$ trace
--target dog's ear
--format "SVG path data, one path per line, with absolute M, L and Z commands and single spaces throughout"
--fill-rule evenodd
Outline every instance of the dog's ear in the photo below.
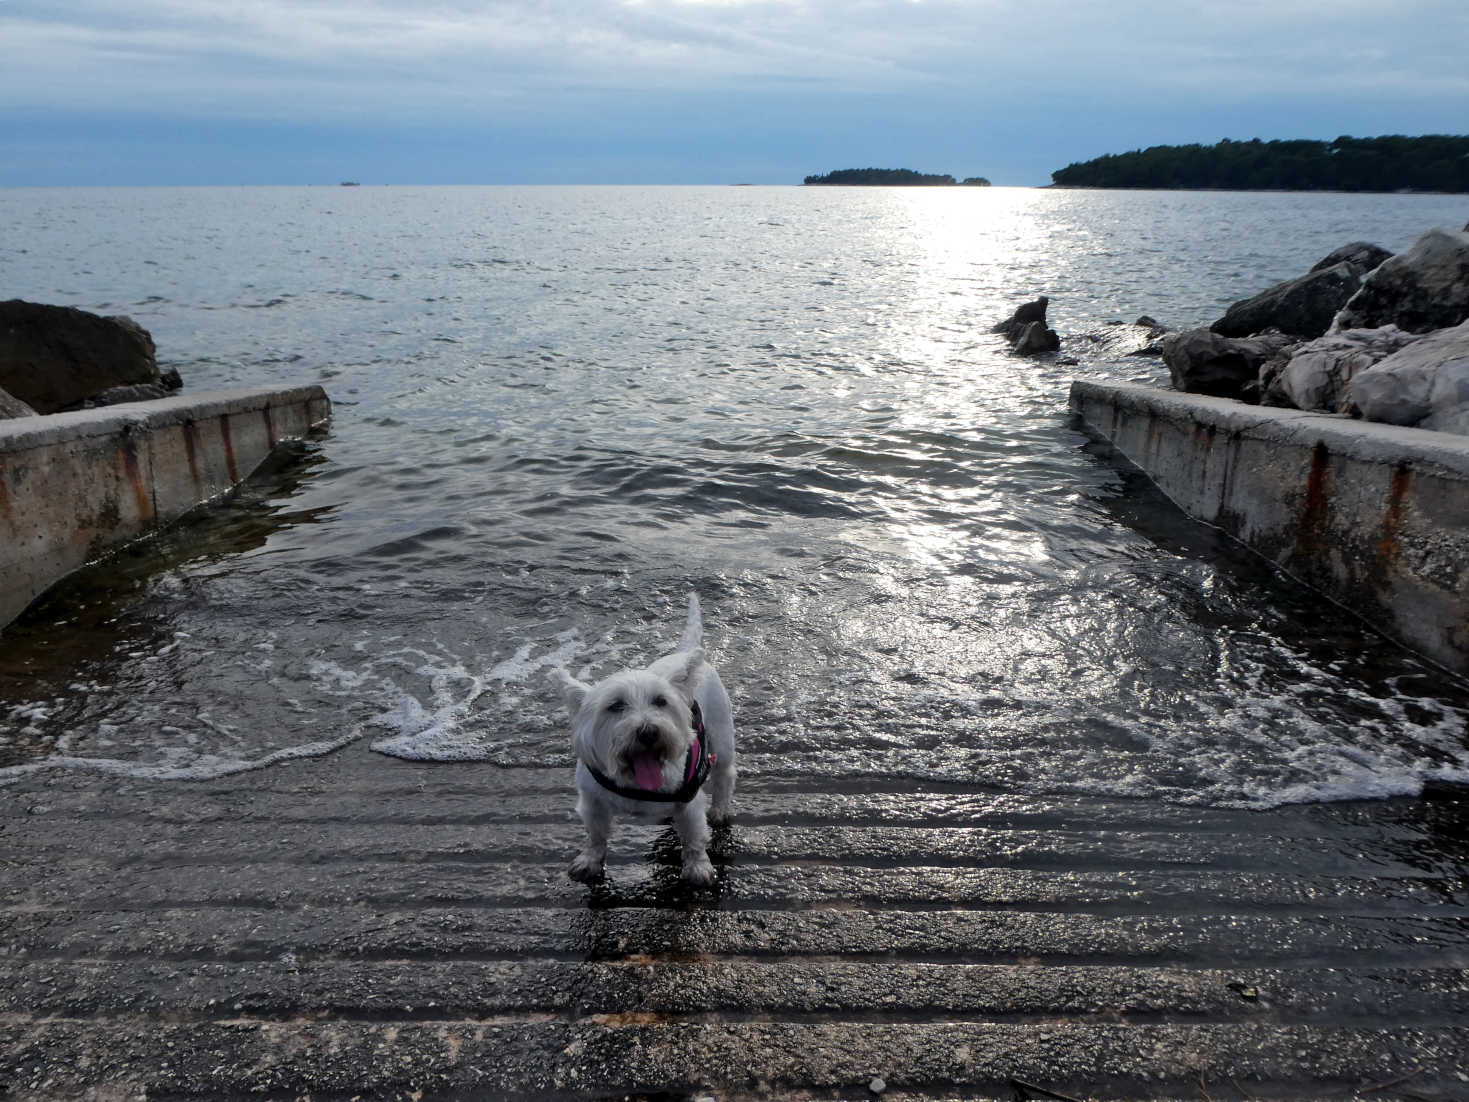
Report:
M 694 671 L 700 667 L 705 661 L 705 656 L 702 648 L 696 648 L 683 655 L 684 663 L 669 679 L 670 683 L 687 698 L 692 699 L 692 678 Z
M 569 713 L 573 718 L 578 714 L 587 694 L 590 690 L 590 686 L 577 680 L 569 675 L 564 668 L 557 667 L 553 672 L 555 680 L 562 693 L 564 701 Z

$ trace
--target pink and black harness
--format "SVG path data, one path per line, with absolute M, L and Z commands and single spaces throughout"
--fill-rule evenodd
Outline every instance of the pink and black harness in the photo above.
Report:
M 685 780 L 674 792 L 651 791 L 620 784 L 587 762 L 582 763 L 596 782 L 608 791 L 628 799 L 646 802 L 687 804 L 696 796 L 718 758 L 708 750 L 706 730 L 699 704 L 695 701 L 690 704 L 695 738 L 689 749 L 686 761 Z

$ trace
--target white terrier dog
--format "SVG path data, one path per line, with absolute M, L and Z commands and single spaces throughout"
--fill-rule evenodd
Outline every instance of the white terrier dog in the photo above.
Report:
M 570 876 L 586 882 L 601 877 L 614 813 L 654 822 L 671 816 L 682 844 L 682 878 L 701 886 L 712 883 L 715 873 L 707 853 L 711 825 L 726 820 L 736 778 L 732 709 L 725 687 L 702 651 L 702 619 L 697 595 L 690 594 L 686 625 L 677 650 L 642 670 L 618 672 L 591 686 L 557 671 L 573 721 L 571 745 L 576 759 L 577 809 L 588 833 L 585 848 L 571 863 Z

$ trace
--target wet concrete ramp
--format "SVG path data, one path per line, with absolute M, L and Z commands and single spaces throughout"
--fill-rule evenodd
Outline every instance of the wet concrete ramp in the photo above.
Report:
M 28 1099 L 861 1099 L 1135 1099 L 1444 1099 L 1469 1097 L 1469 813 L 1461 802 L 1405 800 L 1249 812 L 907 785 L 814 787 L 801 778 L 750 776 L 741 787 L 734 825 L 716 841 L 719 884 L 707 892 L 682 888 L 671 831 L 629 828 L 615 838 L 606 883 L 587 889 L 564 875 L 578 841 L 568 771 L 403 765 L 356 746 L 323 760 L 201 784 L 152 784 L 53 769 L 0 791 L 0 1096 Z

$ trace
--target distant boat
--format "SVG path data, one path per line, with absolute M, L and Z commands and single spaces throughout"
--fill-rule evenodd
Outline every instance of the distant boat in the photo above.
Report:
M 359 182 L 355 181 L 342 181 L 340 186 L 347 187 L 355 187 L 360 186 Z

